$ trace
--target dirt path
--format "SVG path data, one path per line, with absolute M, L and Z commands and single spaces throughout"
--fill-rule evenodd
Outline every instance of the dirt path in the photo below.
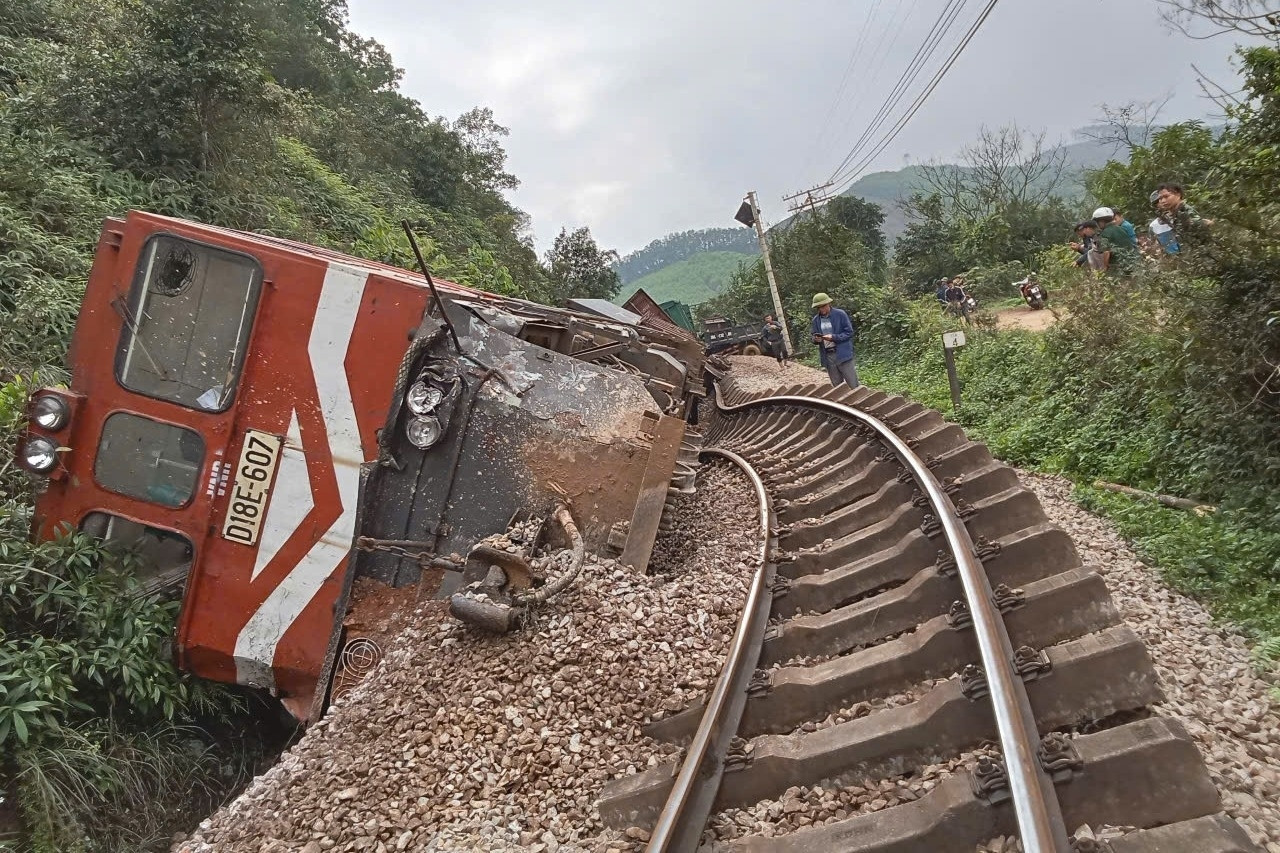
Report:
M 1034 331 L 1042 331 L 1057 322 L 1058 318 L 1050 308 L 1034 310 L 1025 305 L 1021 305 L 996 311 L 998 328 L 1019 328 Z

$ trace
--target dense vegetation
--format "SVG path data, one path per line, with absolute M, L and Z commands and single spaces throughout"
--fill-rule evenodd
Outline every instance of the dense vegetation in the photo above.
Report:
M 618 287 L 613 254 L 600 250 L 587 230 L 563 231 L 542 260 L 534 252 L 525 215 L 503 197 L 517 182 L 506 169 L 502 128 L 488 109 L 477 108 L 453 120 L 433 116 L 397 89 L 401 73 L 382 46 L 347 29 L 345 0 L 30 0 L 0 4 L 0 442 L 10 448 L 31 387 L 64 379 L 66 350 L 102 220 L 136 208 L 303 240 L 390 263 L 413 265 L 399 220 L 413 221 L 435 273 L 470 285 L 554 303 L 575 295 L 610 298 Z M 242 716 L 254 699 L 180 676 L 168 662 L 175 606 L 139 597 L 125 556 L 77 533 L 47 544 L 28 543 L 31 483 L 7 461 L 0 461 L 0 844 L 39 851 L 131 851 L 163 849 L 175 828 L 189 825 L 235 785 L 256 753 L 251 737 L 217 738 L 219 729 L 253 730 Z
M 1280 212 L 1273 191 L 1280 172 L 1280 50 L 1267 46 L 1241 50 L 1242 91 L 1223 107 L 1230 118 L 1224 130 L 1186 122 L 1130 139 L 1126 155 L 1088 173 L 1085 199 L 1069 204 L 1053 181 L 1044 180 L 1045 151 L 1010 130 L 985 134 L 968 153 L 985 168 L 920 174 L 886 287 L 872 274 L 864 239 L 834 227 L 835 215 L 825 215 L 774 238 L 780 281 L 793 323 L 805 320 L 809 293 L 825 289 L 861 320 L 860 369 L 866 382 L 910 394 L 941 409 L 951 408 L 939 338 L 946 325 L 929 293 L 934 277 L 965 272 L 987 302 L 1017 294 L 1010 282 L 1037 270 L 1063 320 L 1044 335 L 976 327 L 958 358 L 965 400 L 956 417 L 1007 461 L 1067 474 L 1081 482 L 1080 500 L 1112 516 L 1175 585 L 1198 596 L 1256 638 L 1261 659 L 1280 659 Z M 1070 222 L 1103 204 L 1124 210 L 1141 230 L 1155 214 L 1147 196 L 1166 180 L 1186 185 L 1189 199 L 1213 225 L 1191 237 L 1177 256 L 1154 259 L 1129 280 L 1096 279 L 1072 265 Z M 1089 486 L 1096 478 L 1218 505 L 1220 511 L 1204 517 L 1095 491 Z M 753 316 L 769 309 L 763 279 L 742 275 L 715 306 Z M 1260 14 L 1249 19 L 1274 43 L 1280 35 L 1275 19 Z

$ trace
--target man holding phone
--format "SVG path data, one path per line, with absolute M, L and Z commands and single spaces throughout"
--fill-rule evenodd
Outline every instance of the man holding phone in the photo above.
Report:
M 816 293 L 812 300 L 812 307 L 816 312 L 811 321 L 811 332 L 812 340 L 818 348 L 821 362 L 826 369 L 832 385 L 837 387 L 843 383 L 856 389 L 860 384 L 856 369 L 853 346 L 854 328 L 848 314 L 841 309 L 832 307 L 833 300 L 825 293 Z

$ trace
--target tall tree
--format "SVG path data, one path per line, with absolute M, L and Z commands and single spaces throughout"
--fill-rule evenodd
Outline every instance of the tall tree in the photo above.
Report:
M 875 282 L 884 283 L 886 270 L 887 246 L 882 228 L 885 216 L 881 206 L 856 196 L 842 195 L 831 200 L 826 206 L 826 212 L 831 220 L 856 234 L 869 254 L 872 278 Z
M 1013 124 L 997 129 L 982 127 L 978 141 L 962 150 L 959 167 L 949 164 L 925 164 L 920 167 L 921 189 L 923 196 L 937 195 L 952 214 L 965 219 L 976 220 L 1004 210 L 1012 205 L 1035 206 L 1045 204 L 1060 191 L 1065 172 L 1065 149 L 1045 147 L 1045 134 L 1029 134 Z
M 570 232 L 563 228 L 545 257 L 545 266 L 550 282 L 550 301 L 558 305 L 571 298 L 592 298 L 609 299 L 617 293 L 620 287 L 620 278 L 611 266 L 619 260 L 615 250 L 600 250 L 588 227 L 582 227 Z

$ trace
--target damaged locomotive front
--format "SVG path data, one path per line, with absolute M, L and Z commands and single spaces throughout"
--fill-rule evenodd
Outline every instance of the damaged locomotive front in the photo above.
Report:
M 586 553 L 610 553 L 640 571 L 646 566 L 669 491 L 691 488 L 697 437 L 686 433 L 685 416 L 703 390 L 701 345 L 685 332 L 592 299 L 557 309 L 441 281 L 434 299 L 422 275 L 312 246 L 138 212 L 104 223 L 72 344 L 70 385 L 36 391 L 17 461 L 46 482 L 37 501 L 34 535 L 47 538 L 73 527 L 138 554 L 139 579 L 149 592 L 182 599 L 173 645 L 176 665 L 199 676 L 269 690 L 299 719 L 315 719 L 328 701 L 330 680 L 346 658 L 369 664 L 361 603 L 388 595 L 453 597 L 457 614 L 498 631 L 516 626 L 521 613 L 563 588 Z

